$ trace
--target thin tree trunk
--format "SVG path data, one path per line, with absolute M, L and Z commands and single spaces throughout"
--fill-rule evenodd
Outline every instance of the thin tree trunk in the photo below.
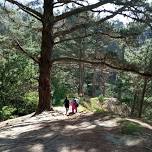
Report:
M 102 95 L 105 96 L 106 88 L 105 83 L 103 83 L 102 91 Z
M 84 63 L 80 62 L 79 63 L 79 83 L 78 92 L 79 96 L 83 96 L 84 94 L 83 86 L 84 82 Z M 79 41 L 78 39 L 78 43 L 80 44 L 79 46 L 80 48 L 79 49 L 79 53 L 78 54 L 80 61 L 85 54 L 84 50 L 83 39 Z M 84 31 L 79 31 L 82 32 Z
M 96 68 L 94 67 L 93 77 L 92 84 L 92 96 L 94 97 L 96 94 Z
M 106 80 L 105 76 L 106 78 L 106 76 L 103 71 L 104 67 L 102 66 L 101 65 L 100 72 L 100 90 L 103 96 L 105 96 L 106 88 L 106 84 L 105 86 Z
M 135 109 L 135 106 L 137 98 L 137 90 L 135 90 L 134 97 L 133 102 L 132 100 L 131 111 L 131 117 L 133 117 Z
M 142 116 L 142 112 L 144 100 L 145 92 L 146 94 L 146 89 L 148 81 L 147 78 L 144 78 L 144 84 L 141 97 L 139 108 L 139 112 L 138 117 L 141 118 Z
M 83 96 L 84 94 L 83 88 L 84 80 L 84 64 L 80 62 L 79 65 L 79 71 L 80 75 L 79 80 L 79 85 L 78 92 L 79 96 Z
M 122 86 L 119 86 L 118 91 L 118 100 L 121 101 L 122 95 Z
M 39 61 L 39 90 L 38 88 L 39 94 L 39 101 L 38 106 L 36 112 L 36 114 L 38 114 L 44 111 L 48 111 L 51 110 L 51 88 L 50 75 L 52 67 L 51 60 L 52 53 L 53 49 L 53 43 L 54 45 L 53 38 L 53 33 L 52 28 L 53 30 L 53 24 L 51 20 L 52 17 L 53 19 L 53 1 L 48 0 L 44 0 L 44 12 L 43 17 L 44 15 L 43 25 L 42 36 L 41 51 L 41 55 Z

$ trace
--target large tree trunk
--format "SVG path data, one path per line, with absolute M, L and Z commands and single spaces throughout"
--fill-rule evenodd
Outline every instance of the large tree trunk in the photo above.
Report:
M 143 105 L 144 101 L 145 93 L 146 93 L 146 89 L 148 81 L 147 78 L 144 78 L 144 84 L 141 97 L 139 108 L 139 112 L 138 117 L 141 118 L 142 114 Z
M 39 61 L 39 99 L 38 108 L 37 106 L 36 114 L 38 114 L 44 111 L 48 111 L 51 110 L 51 88 L 50 75 L 52 66 L 51 62 L 51 58 L 53 49 L 53 43 L 54 45 L 53 38 L 53 24 L 51 19 L 53 18 L 53 1 L 48 0 L 44 0 L 44 12 L 43 17 L 44 15 L 43 25 L 42 36 L 41 51 L 41 55 Z

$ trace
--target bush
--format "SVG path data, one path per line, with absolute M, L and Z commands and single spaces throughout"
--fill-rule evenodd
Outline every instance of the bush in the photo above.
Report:
M 103 113 L 105 111 L 103 109 L 99 108 L 95 108 L 95 113 Z
M 30 93 L 26 93 L 24 99 L 24 105 L 18 109 L 18 111 L 19 113 L 24 115 L 27 114 L 34 112 L 37 106 L 38 102 L 38 93 L 36 92 L 28 92 Z
M 125 97 L 121 99 L 121 102 L 123 102 L 127 104 L 128 105 L 130 105 L 132 100 L 134 99 L 131 97 Z
M 84 99 L 82 100 L 82 97 L 81 100 L 81 101 L 80 101 L 83 108 L 84 106 L 85 110 L 95 112 L 99 113 L 97 112 L 103 112 L 102 106 L 100 102 L 99 101 L 98 97 L 94 97 L 96 98 Z
M 0 112 L 0 119 L 2 120 L 6 120 L 11 118 L 15 118 L 13 116 L 14 113 L 17 109 L 11 106 L 4 106 Z
M 21 116 L 34 112 L 37 106 L 38 100 L 38 93 L 33 91 L 34 92 L 29 92 L 25 94 L 23 98 L 18 99 L 14 99 L 10 100 L 8 104 L 6 105 L 8 106 L 2 106 L 1 104 L 0 113 L 0 120 L 6 120 L 12 118 L 14 118 L 16 116 Z
M 54 105 L 61 105 L 62 104 L 62 100 L 66 97 L 69 91 L 68 92 L 68 87 L 66 85 L 62 84 L 58 84 L 58 85 L 54 87 L 53 98 L 55 102 L 54 101 Z
M 98 98 L 99 102 L 103 102 L 104 100 L 104 96 L 100 95 Z
M 122 122 L 121 127 L 121 132 L 122 134 L 133 135 L 139 133 L 141 133 L 143 129 L 144 128 L 140 125 L 136 123 L 128 121 L 122 121 L 121 124 Z

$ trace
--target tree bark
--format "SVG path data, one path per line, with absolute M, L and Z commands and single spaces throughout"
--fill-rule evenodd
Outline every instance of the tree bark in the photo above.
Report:
M 92 96 L 93 98 L 96 94 L 96 67 L 94 65 L 94 70 L 92 82 Z
M 39 62 L 39 90 L 38 88 L 39 94 L 39 101 L 38 106 L 36 112 L 36 114 L 38 114 L 44 111 L 48 111 L 52 109 L 51 106 L 52 106 L 51 99 L 51 86 L 50 75 L 52 67 L 51 56 L 52 58 L 53 47 L 54 43 L 53 36 L 53 21 L 52 23 L 53 17 L 53 1 L 48 0 L 44 0 L 44 4 L 43 25 L 42 35 L 41 50 Z
M 141 118 L 142 116 L 142 112 L 144 100 L 145 92 L 146 94 L 146 89 L 148 81 L 147 78 L 144 78 L 144 84 L 141 97 L 139 108 L 139 112 L 138 117 Z
M 84 94 L 83 86 L 84 82 L 84 64 L 80 62 L 79 65 L 79 71 L 80 75 L 79 80 L 79 85 L 78 92 L 79 96 L 83 96 Z
M 84 82 L 84 62 L 83 64 L 80 60 L 79 65 L 79 83 L 78 92 L 79 96 L 83 96 L 84 94 L 83 86 Z M 84 54 L 83 45 L 83 40 L 84 39 L 80 40 L 79 44 L 80 44 L 79 54 L 77 55 L 79 55 L 79 59 L 81 60 L 85 53 Z
M 104 75 L 103 69 L 104 71 L 104 66 L 101 66 L 100 71 L 100 89 L 103 96 L 105 96 L 106 90 L 106 84 L 105 84 L 107 80 L 107 78 L 105 77 L 107 77 L 105 73 Z
M 135 106 L 137 99 L 137 90 L 135 90 L 134 94 L 134 98 L 132 102 L 131 109 L 131 117 L 133 117 L 134 116 Z
M 122 88 L 121 84 L 119 84 L 118 89 L 117 97 L 120 102 L 122 98 Z

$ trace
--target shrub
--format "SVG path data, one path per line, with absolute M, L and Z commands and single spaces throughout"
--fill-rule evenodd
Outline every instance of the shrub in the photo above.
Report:
M 104 100 L 104 96 L 100 95 L 98 98 L 99 102 L 103 102 Z
M 37 107 L 38 101 L 38 93 L 36 92 L 28 92 L 30 93 L 26 93 L 24 99 L 24 106 L 23 106 L 18 109 L 18 112 L 21 114 L 19 115 L 24 114 L 22 115 L 27 114 L 34 112 L 36 107 Z
M 133 102 L 133 98 L 131 97 L 125 97 L 121 99 L 121 102 L 123 102 L 127 104 L 128 105 L 132 104 L 131 103 L 132 100 Z
M 143 128 L 142 126 L 136 123 L 128 121 L 122 121 L 121 128 L 121 133 L 124 134 L 131 135 L 135 134 L 140 133 L 142 132 Z
M 0 119 L 2 120 L 11 119 L 9 118 L 14 118 L 13 115 L 14 113 L 17 109 L 11 106 L 4 106 L 0 112 Z
M 96 108 L 95 111 L 95 113 L 103 113 L 104 111 L 104 110 L 100 108 Z
M 86 111 L 98 112 L 96 113 L 101 112 L 103 112 L 102 106 L 101 103 L 100 103 L 98 98 L 96 96 L 95 98 L 85 99 L 86 100 L 82 99 L 84 100 L 80 99 L 82 100 L 80 101 L 83 108 L 84 107 Z

